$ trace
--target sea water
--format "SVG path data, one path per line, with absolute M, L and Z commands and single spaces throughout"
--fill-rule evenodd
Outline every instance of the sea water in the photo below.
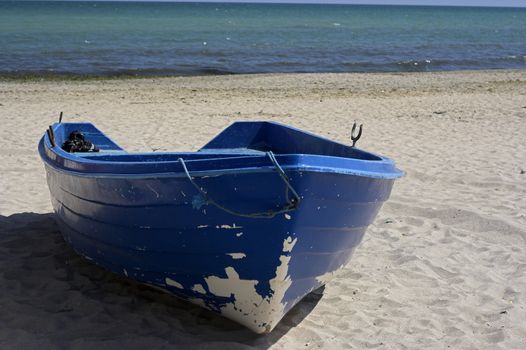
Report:
M 0 75 L 64 74 L 83 75 L 186 75 L 236 73 L 301 72 L 381 72 L 511 68 L 526 68 L 526 8 L 505 8 L 327 5 L 132 2 L 46 2 L 2 1 L 0 5 Z

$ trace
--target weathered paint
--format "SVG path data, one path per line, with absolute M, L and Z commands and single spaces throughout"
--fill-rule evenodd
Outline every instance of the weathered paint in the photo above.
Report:
M 240 226 L 236 226 L 236 225 L 234 222 L 232 225 L 224 224 L 215 226 L 217 227 L 215 228 L 222 229 L 240 229 L 244 227 Z
M 206 294 L 206 290 L 204 288 L 201 284 L 195 284 L 192 288 L 191 290 L 202 294 Z
M 166 277 L 165 280 L 166 285 L 174 287 L 181 289 L 184 289 L 183 285 L 180 283 L 170 278 Z
M 276 269 L 274 278 L 269 281 L 272 294 L 264 297 L 257 292 L 256 286 L 260 281 L 241 279 L 235 269 L 230 266 L 225 268 L 226 278 L 215 276 L 210 276 L 205 278 L 209 291 L 216 296 L 229 298 L 233 297 L 234 301 L 221 306 L 220 310 L 221 314 L 233 320 L 245 325 L 256 333 L 262 333 L 269 332 L 284 315 L 284 310 L 287 303 L 282 303 L 285 293 L 292 283 L 289 275 L 288 277 L 288 265 L 291 257 L 290 254 L 298 239 L 289 236 L 283 242 L 282 254 L 279 258 L 280 264 Z
M 289 237 L 287 237 L 283 243 L 283 252 L 291 252 L 293 248 L 297 241 L 297 237 L 293 239 L 290 235 Z
M 246 257 L 246 254 L 244 253 L 229 253 L 225 254 L 228 255 L 232 257 L 232 259 L 241 259 Z
M 188 301 L 203 308 L 210 310 L 210 307 L 205 303 L 203 299 L 199 298 L 189 298 Z
M 346 264 L 342 264 L 335 270 L 327 272 L 322 275 L 317 276 L 316 279 L 321 285 L 325 285 L 326 284 L 330 281 L 337 277 L 342 271 L 345 265 Z

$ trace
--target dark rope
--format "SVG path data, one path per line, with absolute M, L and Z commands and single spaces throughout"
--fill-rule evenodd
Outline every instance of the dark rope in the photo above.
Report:
M 62 149 L 69 153 L 80 152 L 99 152 L 99 150 L 93 143 L 86 139 L 84 135 L 79 131 L 72 131 L 69 135 L 67 140 L 62 144 Z
M 185 173 L 190 182 L 203 197 L 206 201 L 207 204 L 211 204 L 220 209 L 230 214 L 242 217 L 253 218 L 272 218 L 279 214 L 289 212 L 297 209 L 300 203 L 300 197 L 292 186 L 284 171 L 279 164 L 272 152 L 267 152 L 266 154 L 273 164 L 286 185 L 285 192 L 287 203 L 280 210 L 269 209 L 268 211 L 252 213 L 242 213 L 226 208 L 209 197 L 206 191 L 196 184 L 189 172 L 183 159 L 179 157 L 178 161 L 181 163 Z M 293 194 L 294 198 L 289 199 L 289 191 Z

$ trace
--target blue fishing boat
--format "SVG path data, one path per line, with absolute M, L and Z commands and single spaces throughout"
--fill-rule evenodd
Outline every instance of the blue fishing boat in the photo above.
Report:
M 235 122 L 197 152 L 183 153 L 128 153 L 90 123 L 59 123 L 50 126 L 37 147 L 45 165 L 52 203 L 58 224 L 65 240 L 83 257 L 115 273 L 170 292 L 179 297 L 229 318 L 258 333 L 270 332 L 287 312 L 307 294 L 323 285 L 349 261 L 365 232 L 390 194 L 395 179 L 403 175 L 392 160 L 349 146 L 275 122 Z

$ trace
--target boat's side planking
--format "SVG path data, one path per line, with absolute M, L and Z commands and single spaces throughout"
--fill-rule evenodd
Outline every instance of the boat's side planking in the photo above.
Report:
M 402 174 L 390 160 L 275 123 L 234 123 L 199 153 L 127 153 L 89 123 L 63 124 L 53 125 L 58 146 L 53 146 L 47 136 L 39 143 L 39 151 L 44 161 L 54 209 L 63 235 L 76 251 L 90 260 L 114 272 L 166 290 L 184 299 L 221 314 L 259 333 L 270 332 L 285 314 L 308 293 L 326 283 L 349 259 L 384 202 L 389 197 L 394 180 Z M 101 145 L 99 153 L 70 154 L 60 148 L 60 143 L 70 131 L 81 129 Z M 315 154 L 286 154 L 287 147 L 297 150 L 309 149 Z M 297 192 L 299 206 L 287 207 L 293 193 Z M 264 153 L 271 144 L 283 154 Z M 347 157 L 323 155 L 331 150 Z M 232 144 L 230 134 L 243 136 Z M 266 218 L 250 213 L 269 213 Z
M 117 179 L 113 177 L 81 177 L 47 167 L 48 179 L 55 210 L 65 237 L 79 253 L 115 272 L 168 290 L 181 297 L 224 315 L 258 332 L 270 331 L 286 312 L 305 295 L 324 284 L 333 273 L 347 263 L 366 230 L 390 192 L 393 180 L 377 179 L 346 175 L 299 171 L 287 171 L 292 183 L 299 190 L 302 201 L 300 209 L 268 219 L 245 218 L 227 214 L 219 208 L 208 204 L 185 177 Z M 275 172 L 234 174 L 194 179 L 215 201 L 232 209 L 247 213 L 280 207 L 286 201 L 284 184 Z

